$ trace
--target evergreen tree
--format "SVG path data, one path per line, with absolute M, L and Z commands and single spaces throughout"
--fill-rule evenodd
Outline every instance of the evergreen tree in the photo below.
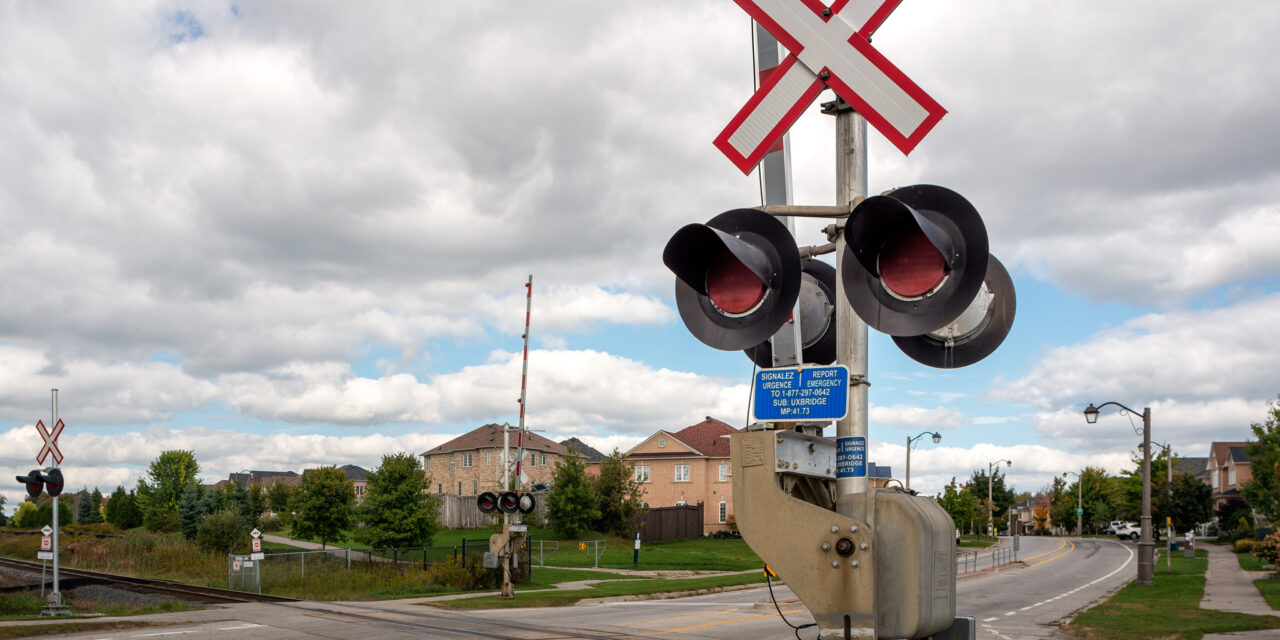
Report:
M 88 524 L 91 518 L 92 508 L 90 494 L 85 490 L 80 493 L 77 501 L 76 514 L 76 524 Z
M 610 455 L 603 458 L 600 464 L 600 474 L 595 486 L 597 495 L 599 516 L 595 524 L 596 530 L 628 538 L 634 528 L 643 503 L 643 489 L 635 478 L 634 466 L 626 461 L 623 453 L 616 449 Z
M 162 452 L 149 466 L 148 473 L 149 482 L 139 481 L 139 498 L 143 496 L 142 487 L 146 487 L 145 498 L 141 502 L 145 522 L 148 529 L 155 531 L 170 531 L 178 529 L 178 503 L 186 487 L 195 482 L 200 469 L 194 453 L 186 450 L 171 450 Z
M 417 458 L 408 452 L 384 456 L 379 467 L 368 474 L 364 501 L 357 509 L 357 515 L 364 525 L 355 531 L 357 540 L 374 548 L 430 546 L 439 527 L 437 521 L 441 499 L 427 491 L 428 482 Z
M 332 466 L 309 470 L 303 475 L 299 490 L 297 513 L 294 519 L 293 533 L 299 538 L 318 538 L 323 547 L 331 540 L 337 539 L 352 528 L 355 498 L 354 485 L 344 472 Z
M 91 523 L 102 523 L 104 519 L 102 514 L 103 496 L 99 488 L 95 486 L 89 497 L 92 506 L 90 512 L 90 519 L 86 522 Z
M 196 483 L 191 483 L 184 490 L 178 505 L 179 527 L 183 537 L 189 540 L 195 539 L 200 523 L 205 514 L 201 509 L 201 503 Z
M 568 538 L 576 537 L 580 533 L 589 529 L 600 516 L 597 499 L 585 472 L 585 465 L 575 449 L 571 446 L 565 456 L 557 462 L 553 474 L 554 490 L 549 496 L 547 502 L 547 516 L 550 525 L 561 537 Z

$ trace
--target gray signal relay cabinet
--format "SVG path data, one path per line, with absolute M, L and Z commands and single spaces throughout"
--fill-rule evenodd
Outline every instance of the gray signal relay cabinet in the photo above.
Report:
M 955 528 L 952 519 L 933 499 L 894 489 L 878 489 L 842 496 L 832 504 L 830 487 L 834 480 L 836 453 L 833 440 L 791 431 L 749 431 L 730 436 L 735 518 L 744 540 L 788 585 L 815 617 L 822 638 L 860 637 L 922 639 L 948 631 L 955 619 Z

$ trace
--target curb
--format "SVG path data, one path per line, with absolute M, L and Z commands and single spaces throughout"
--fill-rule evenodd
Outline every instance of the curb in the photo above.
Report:
M 766 586 L 766 583 L 754 583 L 750 584 L 721 587 L 715 587 L 693 590 L 676 591 L 650 594 L 638 595 L 615 596 L 599 598 L 586 598 L 578 601 L 574 606 L 585 606 L 625 602 L 672 599 L 685 597 L 753 589 Z M 783 584 L 780 580 L 773 584 Z

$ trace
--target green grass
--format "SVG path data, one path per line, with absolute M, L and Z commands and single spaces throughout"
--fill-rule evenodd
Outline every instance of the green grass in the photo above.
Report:
M 185 611 L 190 609 L 189 603 L 184 602 L 170 601 L 155 605 L 137 606 L 129 606 L 116 604 L 104 606 L 95 601 L 77 598 L 67 593 L 66 603 L 70 605 L 75 616 L 91 615 L 96 616 L 126 616 Z M 40 611 L 47 603 L 39 594 L 39 590 L 34 590 L 0 594 L 0 620 L 8 621 L 21 620 L 41 620 Z
M 995 545 L 999 539 L 985 536 L 973 536 L 965 535 L 961 537 L 960 547 L 966 547 L 987 548 Z
M 1207 551 L 1197 550 L 1195 559 L 1184 558 L 1180 553 L 1174 557 L 1171 571 L 1156 571 L 1152 587 L 1142 587 L 1133 582 L 1122 589 L 1107 601 L 1080 614 L 1062 630 L 1078 640 L 1118 640 L 1156 638 L 1198 640 L 1205 634 L 1276 628 L 1280 628 L 1280 617 L 1264 616 L 1200 609 L 1199 604 L 1204 592 L 1204 574 L 1207 567 Z
M 1264 571 L 1264 564 L 1262 560 L 1251 553 L 1241 553 L 1236 554 L 1238 563 L 1241 568 L 1247 571 Z
M 503 599 L 497 596 L 482 596 L 421 604 L 446 608 L 471 609 L 564 606 L 570 606 L 583 599 L 631 595 L 644 595 L 677 591 L 685 591 L 761 583 L 764 579 L 761 573 L 681 579 L 644 579 L 602 583 L 586 589 L 530 592 L 522 592 L 514 599 Z
M 1272 578 L 1266 578 L 1253 581 L 1256 587 L 1272 609 L 1280 609 L 1280 580 Z

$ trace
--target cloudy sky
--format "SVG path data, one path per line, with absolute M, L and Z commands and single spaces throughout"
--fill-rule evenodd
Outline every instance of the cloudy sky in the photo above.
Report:
M 711 143 L 752 92 L 750 21 L 732 0 L 345 3 L 79 2 L 0 0 L 0 471 L 7 477 L 31 468 L 40 443 L 33 424 L 50 418 L 50 389 L 58 388 L 69 487 L 129 485 L 163 449 L 193 449 L 209 482 L 236 471 L 352 463 L 373 468 L 385 452 L 424 450 L 487 422 L 517 421 L 526 278 L 534 276 L 527 421 L 550 438 L 580 437 L 598 448 L 624 450 L 658 429 L 678 430 L 711 415 L 739 427 L 745 423 L 751 364 L 742 354 L 713 351 L 690 337 L 674 311 L 673 278 L 660 261 L 662 247 L 677 227 L 760 201 L 757 178 L 742 175 Z M 1133 419 L 1109 410 L 1096 426 L 1084 424 L 1083 406 L 1110 400 L 1154 411 L 1153 436 L 1186 456 L 1206 456 L 1210 441 L 1243 439 L 1280 391 L 1280 250 L 1280 44 L 1280 3 L 1250 0 L 1220 6 L 1182 0 L 1085 1 L 1015 0 L 906 0 L 875 36 L 875 46 L 949 111 L 908 158 L 873 131 L 869 134 L 870 191 L 923 182 L 949 186 L 975 203 L 1018 290 L 1018 316 L 997 354 L 967 369 L 940 371 L 915 364 L 879 333 L 871 336 L 871 459 L 902 474 L 905 439 L 927 429 L 944 434 L 913 452 L 913 487 L 929 492 L 1004 457 L 1015 488 L 1036 491 L 1054 475 L 1092 463 L 1118 472 L 1137 448 Z M 793 128 L 796 203 L 834 204 L 834 122 L 814 107 Z M 813 226 L 800 225 L 800 244 L 823 242 Z M 21 492 L 3 485 L 11 511 Z

